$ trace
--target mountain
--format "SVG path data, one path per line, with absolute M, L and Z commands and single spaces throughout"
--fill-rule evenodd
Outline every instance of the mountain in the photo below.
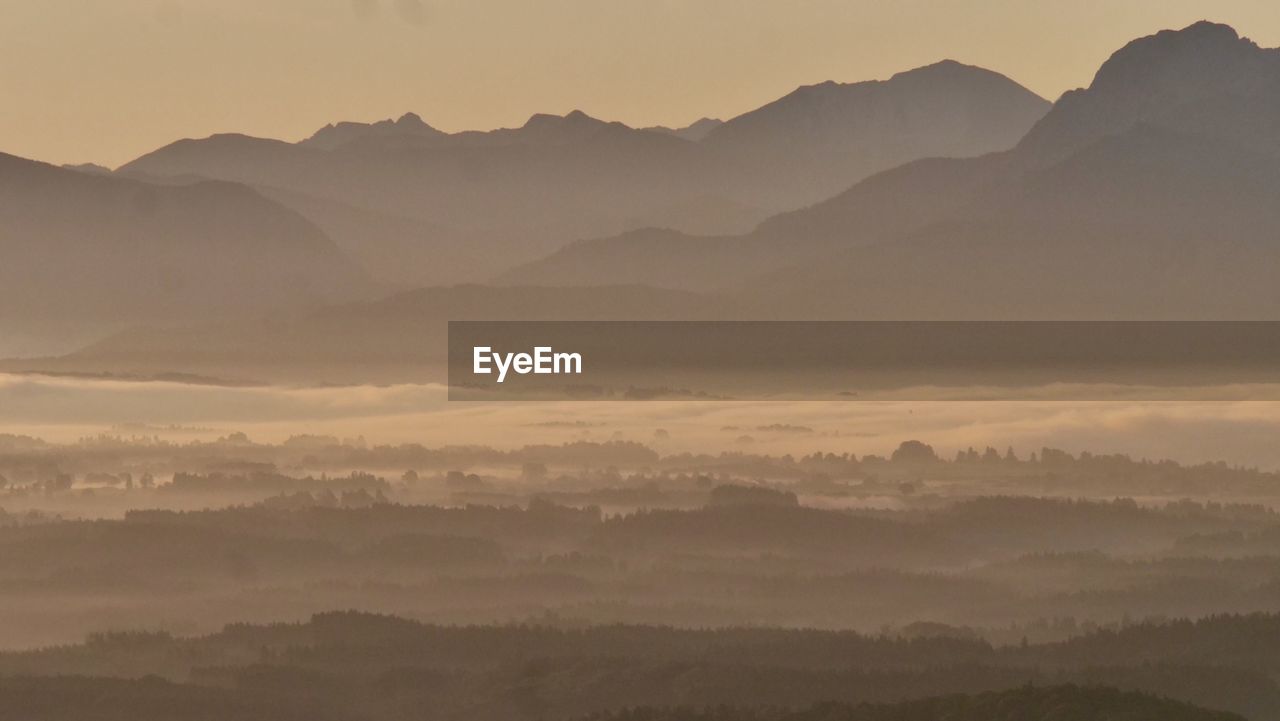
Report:
M 1001 74 L 947 60 L 897 74 L 886 80 L 844 84 L 832 82 L 802 87 L 782 98 L 724 123 L 709 133 L 705 143 L 723 152 L 755 158 L 772 172 L 777 182 L 789 188 L 789 207 L 797 207 L 830 197 L 869 175 L 918 159 L 929 157 L 968 157 L 1007 149 L 1049 111 L 1050 103 Z
M 1225 26 L 1199 22 L 1181 31 L 1168 31 L 1130 43 L 1105 63 L 1089 88 L 1067 94 L 1012 152 L 918 171 L 899 193 L 902 222 L 885 227 L 866 210 L 876 182 L 868 182 L 811 213 L 785 219 L 793 242 L 845 238 L 844 249 L 752 282 L 758 308 L 783 308 L 795 314 L 981 318 L 1273 318 L 1280 314 L 1280 295 L 1272 279 L 1280 263 L 1280 143 L 1280 52 L 1260 48 Z
M 72 325 L 101 335 L 121 325 L 143 321 L 170 322 L 303 307 L 314 303 L 352 297 L 366 290 L 364 276 L 311 222 L 244 186 L 223 182 L 205 182 L 182 186 L 160 186 L 114 176 L 71 170 L 0 154 L 0 258 L 0 323 L 9 331 L 38 333 L 42 327 Z
M 823 203 L 769 219 L 750 235 L 706 239 L 626 236 L 578 244 L 505 275 L 507 282 L 628 282 L 731 292 L 754 316 L 812 318 L 1271 318 L 1280 312 L 1280 294 L 1272 281 L 1280 261 L 1280 61 L 1276 50 L 1262 49 L 1225 26 L 1199 22 L 1180 31 L 1167 31 L 1129 43 L 1102 66 L 1090 87 L 1066 94 L 1014 149 L 977 158 L 920 160 L 871 177 Z
M 1063 158 L 1106 136 L 1116 135 L 1142 122 L 1218 138 L 1270 152 L 1280 151 L 1280 128 L 1273 122 L 1280 110 L 1280 49 L 1262 49 L 1229 26 L 1201 21 L 1177 32 L 1168 30 L 1129 43 L 1101 66 L 1088 89 L 1067 92 L 1041 122 L 1019 143 L 1018 151 L 1042 165 Z
M 289 205 L 291 196 L 307 200 L 292 206 L 346 248 L 379 245 L 367 255 L 385 256 L 418 242 L 468 264 L 437 267 L 418 254 L 379 279 L 434 284 L 491 276 L 552 252 L 574 239 L 604 237 L 652 226 L 693 233 L 732 234 L 745 232 L 771 214 L 821 200 L 876 171 L 928 155 L 965 156 L 1011 147 L 1046 110 L 1049 104 L 1001 75 L 949 62 L 897 75 L 887 81 L 806 87 L 770 105 L 727 122 L 703 120 L 683 129 L 636 129 L 574 111 L 564 115 L 535 114 L 522 127 L 444 134 L 412 114 L 393 121 L 331 124 L 299 144 L 233 135 L 178 141 L 125 165 L 116 172 L 135 178 L 209 178 L 248 184 Z M 319 209 L 320 200 L 377 216 L 418 222 L 417 231 L 365 235 L 333 217 L 350 214 Z

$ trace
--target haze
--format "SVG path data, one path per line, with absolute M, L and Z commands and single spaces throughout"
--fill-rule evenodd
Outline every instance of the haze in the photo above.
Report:
M 1280 321 L 1280 11 L 1260 3 L 902 3 L 546 0 L 79 0 L 1 3 L 0 94 L 0 517 L 0 718 L 41 721 L 1280 721 L 1280 368 L 1274 324 Z M 582 354 L 584 374 L 551 394 L 533 383 L 499 397 L 449 366 L 474 347 L 457 322 L 507 321 L 485 344 L 502 353 L 545 346 Z M 1140 321 L 1075 335 L 1044 324 L 1014 338 L 975 321 Z M 759 345 L 690 321 L 778 321 Z M 805 321 L 958 321 L 876 333 Z M 618 321 L 679 322 L 676 334 L 630 335 Z M 580 321 L 592 343 L 563 342 L 545 321 Z M 605 348 L 638 372 L 594 374 Z M 1174 339 L 1148 323 L 1206 321 Z M 733 363 L 704 363 L 728 347 Z
M 1088 83 L 1098 65 L 1114 48 L 1157 27 L 1181 27 L 1207 16 L 1240 28 L 1265 47 L 1280 44 L 1280 6 L 1256 0 L 1030 4 L 1004 0 L 976 4 L 918 0 L 887 4 L 861 1 L 665 0 L 658 2 L 576 0 L 177 0 L 47 3 L 0 2 L 6 41 L 0 48 L 0 96 L 10 99 L 0 117 L 6 152 L 53 162 L 94 162 L 115 166 L 174 139 L 229 131 L 295 140 L 336 119 L 374 120 L 414 110 L 435 127 L 450 131 L 520 125 L 531 113 L 575 110 L 636 125 L 684 125 L 702 116 L 733 117 L 806 83 L 878 78 L 948 57 L 1003 72 L 1048 99 Z

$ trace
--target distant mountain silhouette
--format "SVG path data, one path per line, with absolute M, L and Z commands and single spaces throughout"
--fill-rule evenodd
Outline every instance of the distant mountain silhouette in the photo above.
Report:
M 897 203 L 905 211 L 887 227 L 868 201 L 884 178 L 874 179 L 813 211 L 779 220 L 774 232 L 788 227 L 794 243 L 844 241 L 846 248 L 755 284 L 760 309 L 785 307 L 787 313 L 862 314 L 878 317 L 1008 317 L 1273 318 L 1280 314 L 1280 292 L 1273 280 L 1280 263 L 1280 160 L 1275 151 L 1280 134 L 1280 52 L 1261 49 L 1226 26 L 1201 23 L 1134 41 L 1108 60 L 1089 89 L 1068 93 L 1014 151 L 982 159 L 902 168 Z
M 416 253 L 386 276 L 378 263 L 370 266 L 381 279 L 401 282 L 411 275 L 420 285 L 486 277 L 549 253 L 575 239 L 607 236 L 651 226 L 696 233 L 741 234 L 770 214 L 821 200 L 876 171 L 928 155 L 967 156 L 1010 147 L 1045 113 L 1049 104 L 1001 75 L 949 62 L 869 83 L 812 86 L 727 123 L 704 119 L 685 129 L 635 129 L 575 111 L 563 116 L 538 114 L 519 128 L 442 134 L 414 115 L 371 124 L 345 123 L 328 126 L 298 144 L 233 135 L 179 141 L 135 160 L 117 171 L 132 178 L 213 178 L 249 184 L 288 204 L 293 196 L 307 201 L 293 206 L 346 248 L 365 245 L 363 256 L 385 257 L 416 242 L 474 265 L 434 264 Z M 410 219 L 440 232 L 366 235 L 331 219 L 343 213 L 320 209 L 319 200 L 386 218 Z
M 677 318 L 1276 318 L 1280 304 L 1280 51 L 1261 48 L 1224 25 L 1203 22 L 1132 41 L 1105 61 L 1089 87 L 1069 92 L 1008 149 L 975 157 L 917 159 L 880 172 L 804 209 L 777 214 L 742 233 L 768 210 L 739 199 L 753 194 L 755 162 L 790 172 L 781 158 L 816 158 L 892 131 L 937 141 L 929 119 L 965 105 L 955 98 L 1004 93 L 1031 118 L 1026 92 L 997 75 L 951 62 L 930 66 L 880 83 L 813 86 L 715 128 L 700 142 L 573 114 L 535 116 L 521 128 L 443 135 L 414 119 L 343 129 L 346 140 L 330 149 L 236 136 L 180 142 L 125 168 L 124 175 L 181 179 L 168 187 L 6 159 L 5 214 L 43 222 L 61 213 L 22 200 L 52 185 L 90 198 L 71 206 L 98 213 L 78 226 L 61 217 L 37 255 L 46 271 L 8 273 L 8 287 L 32 313 L 41 288 L 69 287 L 40 309 L 84 307 L 112 317 L 140 315 L 154 297 L 175 297 L 161 315 L 175 315 L 227 275 L 229 260 L 201 261 L 200 291 L 155 289 L 170 267 L 164 253 L 137 252 L 144 262 L 86 255 L 60 262 L 47 248 L 71 247 L 88 235 L 123 238 L 144 198 L 170 199 L 192 215 L 163 216 L 173 227 L 200 227 L 205 244 L 258 236 L 259 221 L 280 228 L 265 245 L 242 242 L 259 258 L 290 249 L 307 257 L 254 263 L 238 283 L 255 293 L 220 293 L 218 307 L 271 305 L 339 284 L 341 258 L 314 227 L 278 203 L 341 231 L 343 249 L 402 284 L 413 283 L 418 271 L 395 266 L 420 263 L 460 281 L 481 278 L 476 266 L 496 268 L 595 227 L 616 225 L 617 231 L 567 245 L 496 277 L 506 286 L 447 288 L 308 316 L 293 340 L 272 341 L 242 325 L 227 332 L 233 347 L 301 356 L 327 334 L 350 333 L 369 349 L 421 331 L 393 313 L 411 298 L 432 299 L 417 311 L 436 325 L 449 315 L 492 312 L 492 317 Z M 95 357 L 122 359 L 130 342 L 164 356 L 208 343 L 205 330 L 199 340 L 133 336 L 94 348 Z M 948 142 L 996 142 L 958 121 L 954 111 Z M 234 177 L 263 189 L 258 194 L 234 184 L 193 182 L 193 177 Z M 326 269 L 286 276 L 294 286 L 274 282 L 281 272 L 311 263 Z M 72 268 L 112 268 L 118 283 Z M 18 181 L 18 169 L 59 182 Z M 745 176 L 741 183 L 726 182 L 727 167 Z M 405 145 L 399 127 L 424 143 Z M 703 236 L 669 228 L 696 225 Z
M 707 239 L 633 235 L 578 244 L 503 277 L 511 283 L 625 282 L 731 292 L 758 317 L 1076 318 L 1081 317 L 1194 318 L 1277 317 L 1280 295 L 1273 280 L 1280 263 L 1280 52 L 1261 49 L 1228 27 L 1200 22 L 1183 30 L 1136 40 L 1110 58 L 1088 89 L 1067 93 L 1015 149 L 972 159 L 920 160 L 872 177 L 828 201 L 768 220 L 750 235 Z
M 311 222 L 243 186 L 220 181 L 183 186 L 158 186 L 124 178 L 66 169 L 0 154 L 0 258 L 0 323 L 6 329 L 38 330 L 45 324 L 93 327 L 100 331 L 138 321 L 181 321 L 299 307 L 365 292 L 363 276 Z

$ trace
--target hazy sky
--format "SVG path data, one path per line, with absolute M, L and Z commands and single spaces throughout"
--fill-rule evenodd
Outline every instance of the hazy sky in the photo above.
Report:
M 686 123 L 702 116 L 728 117 L 762 104 L 801 84 L 876 78 L 948 57 L 1000 71 L 1049 98 L 1086 83 L 1109 53 L 1133 37 L 1207 18 L 1228 23 L 1265 46 L 1280 46 L 1280 4 L 1272 0 L 985 0 L 332 0 L 0 0 L 0 151 L 56 162 L 93 161 L 113 165 L 181 137 L 233 131 L 294 140 L 335 119 L 372 120 L 414 111 L 444 130 L 520 125 L 532 113 L 575 110 L 636 125 Z

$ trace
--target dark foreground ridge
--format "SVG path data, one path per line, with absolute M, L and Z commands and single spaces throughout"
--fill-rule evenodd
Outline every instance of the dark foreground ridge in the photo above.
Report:
M 1134 692 L 1123 692 L 1109 688 L 1068 685 L 1042 688 L 1032 686 L 971 696 L 956 695 L 890 704 L 860 704 L 822 703 L 803 710 L 727 707 L 704 709 L 679 708 L 667 709 L 639 708 L 582 717 L 585 721 L 942 721 L 1225 721 L 1243 721 L 1243 717 Z M 244 691 L 172 683 L 153 677 L 134 681 L 65 677 L 48 679 L 26 678 L 0 680 L 0 705 L 25 721 L 155 721 L 177 719 L 188 721 L 338 721 L 362 718 L 297 697 L 284 703 L 240 699 Z M 378 718 L 445 718 L 434 714 L 429 704 Z
M 996 647 L 976 639 L 866 636 L 850 632 L 741 628 L 686 630 L 654 626 L 437 626 L 387 616 L 345 612 L 320 614 L 305 624 L 233 625 L 214 635 L 188 639 L 141 632 L 94 635 L 82 645 L 0 655 L 0 708 L 23 720 L 273 719 L 515 721 L 596 718 L 605 721 L 783 721 L 853 721 L 1146 720 L 1276 718 L 1280 707 L 1274 640 L 1280 630 L 1280 616 L 1220 616 L 1197 622 L 1149 623 L 1089 634 L 1066 642 Z M 1194 707 L 1229 709 L 1220 715 Z M 656 709 L 721 709 L 707 712 Z

